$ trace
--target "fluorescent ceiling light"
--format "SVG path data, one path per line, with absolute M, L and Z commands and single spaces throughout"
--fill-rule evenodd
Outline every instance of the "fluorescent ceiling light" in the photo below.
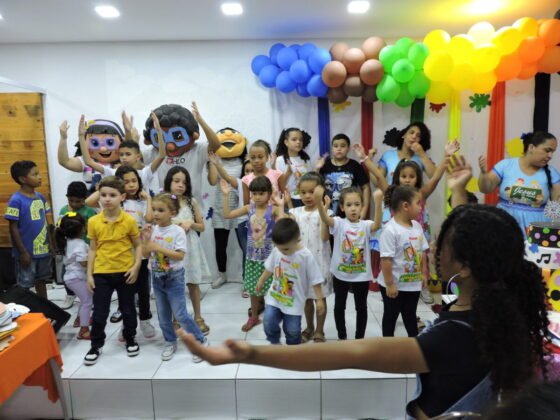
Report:
M 0 20 L 3 20 L 3 17 L 0 13 Z
M 347 7 L 348 13 L 355 14 L 361 14 L 365 13 L 369 10 L 370 6 L 370 2 L 368 1 L 352 1 L 350 2 L 349 2 Z
M 120 12 L 113 6 L 104 5 L 95 7 L 95 10 L 101 17 L 106 18 L 115 18 L 120 16 Z
M 241 15 L 243 12 L 243 8 L 241 4 L 239 3 L 222 3 L 221 8 L 222 12 L 226 15 Z

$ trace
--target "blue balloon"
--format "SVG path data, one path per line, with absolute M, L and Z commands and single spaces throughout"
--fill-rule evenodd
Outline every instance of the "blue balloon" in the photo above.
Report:
M 323 83 L 320 73 L 312 76 L 307 84 L 307 89 L 310 95 L 320 97 L 325 97 L 328 91 L 328 86 Z
M 280 72 L 280 69 L 276 66 L 271 64 L 263 67 L 259 73 L 259 79 L 264 87 L 272 88 L 276 86 L 276 79 Z
M 297 52 L 293 49 L 289 47 L 285 47 L 278 52 L 277 57 L 277 65 L 284 70 L 289 70 L 292 63 L 298 59 Z
M 297 53 L 299 53 L 299 51 L 301 47 L 299 44 L 293 44 L 288 47 L 292 49 Z M 299 58 L 299 55 L 298 56 Z
M 308 62 L 309 66 L 314 73 L 319 74 L 321 73 L 323 68 L 327 63 L 331 61 L 331 56 L 329 51 L 323 48 L 317 48 L 308 58 Z
M 278 76 L 276 79 L 276 88 L 282 92 L 285 93 L 289 93 L 296 89 L 296 83 L 291 79 L 289 71 L 282 71 Z
M 309 97 L 310 95 L 308 91 L 307 90 L 307 83 L 301 83 L 303 84 L 298 84 L 296 88 L 297 93 L 302 97 Z
M 289 71 L 291 77 L 294 82 L 299 83 L 304 83 L 308 81 L 311 75 L 311 73 L 307 64 L 305 60 L 296 60 L 291 66 Z
M 253 58 L 253 59 L 251 63 L 251 68 L 254 74 L 258 76 L 263 67 L 272 64 L 272 63 L 269 57 L 265 55 L 258 55 Z
M 313 43 L 304 43 L 300 48 L 298 52 L 298 55 L 301 60 L 307 60 L 308 58 L 317 48 Z
M 280 43 L 275 43 L 277 44 L 272 45 L 269 51 L 269 54 L 272 64 L 277 64 L 277 55 L 280 50 L 286 47 L 284 44 Z

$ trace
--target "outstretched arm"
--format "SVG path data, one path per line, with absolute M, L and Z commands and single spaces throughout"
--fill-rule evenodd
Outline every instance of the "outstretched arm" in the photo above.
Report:
M 430 178 L 434 175 L 436 168 L 434 164 L 430 159 L 424 150 L 420 143 L 414 143 L 411 148 L 414 153 L 419 156 L 424 166 L 425 171 Z
M 158 141 L 158 154 L 152 162 L 150 166 L 152 173 L 155 173 L 163 161 L 165 157 L 165 145 L 164 138 L 160 124 L 156 115 L 152 110 L 151 115 L 153 122 L 154 128 L 156 129 Z
M 192 101 L 192 113 L 195 118 L 204 132 L 207 139 L 209 143 L 208 147 L 208 151 L 215 152 L 221 145 L 216 133 L 214 131 L 206 122 L 201 116 L 197 106 L 196 102 Z
M 81 160 L 77 157 L 69 158 L 68 154 L 67 145 L 67 133 L 69 127 L 67 121 L 63 121 L 59 128 L 60 132 L 60 139 L 58 149 L 58 161 L 61 166 L 71 171 L 78 172 L 82 172 L 83 168 Z
M 488 172 L 487 166 L 487 162 L 486 157 L 480 155 L 479 160 L 480 174 L 478 180 L 479 188 L 482 193 L 489 194 L 493 192 L 500 184 L 500 180 L 496 173 L 492 172 Z
M 322 203 L 323 203 L 323 198 L 325 191 L 322 186 L 317 186 L 314 191 L 315 199 L 318 204 L 318 210 L 322 221 L 329 227 L 334 227 L 334 218 L 327 215 L 327 210 Z
M 468 203 L 468 197 L 466 187 L 472 176 L 472 167 L 465 159 L 463 155 L 451 158 L 449 172 L 447 178 L 448 186 L 451 191 L 451 207 L 454 208 Z
M 249 206 L 247 205 L 243 206 L 238 209 L 230 210 L 229 199 L 229 194 L 232 190 L 231 185 L 226 182 L 223 178 L 220 182 L 220 186 L 223 193 L 223 197 L 224 201 L 223 206 L 223 214 L 224 218 L 229 219 L 236 218 L 244 215 L 249 214 Z
M 423 185 L 420 191 L 422 195 L 422 199 L 426 201 L 436 188 L 443 175 L 446 171 L 450 159 L 448 156 L 444 156 L 444 157 L 440 163 L 436 168 L 436 170 L 434 174 L 427 183 Z
M 221 162 L 219 157 L 213 152 L 209 152 L 209 163 L 210 161 L 208 178 L 210 185 L 216 185 L 218 182 L 218 174 L 223 179 L 227 181 L 233 188 L 238 188 L 238 184 L 237 179 L 229 175 L 225 170 Z
M 374 193 L 374 204 L 375 206 L 374 222 L 371 226 L 371 232 L 374 232 L 380 229 L 382 225 L 383 209 L 383 197 L 384 193 L 381 189 L 377 189 Z
M 369 149 L 367 156 L 365 150 L 361 144 L 355 144 L 351 147 L 353 147 L 354 152 L 358 158 L 360 163 L 364 165 L 372 176 L 370 176 L 370 181 L 384 192 L 388 188 L 388 184 L 383 173 L 380 170 L 378 166 L 373 162 L 373 158 L 377 152 L 376 148 Z

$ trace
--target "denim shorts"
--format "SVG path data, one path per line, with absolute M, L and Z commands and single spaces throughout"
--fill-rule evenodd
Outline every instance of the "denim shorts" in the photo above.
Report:
M 50 256 L 39 258 L 32 258 L 31 264 L 25 267 L 21 265 L 19 259 L 15 259 L 15 265 L 16 281 L 19 286 L 26 288 L 30 288 L 35 286 L 35 281 L 48 279 L 52 278 L 52 257 Z

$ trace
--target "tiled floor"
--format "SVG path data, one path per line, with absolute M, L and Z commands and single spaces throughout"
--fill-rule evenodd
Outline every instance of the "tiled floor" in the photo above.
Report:
M 325 372 L 295 372 L 250 365 L 211 366 L 206 363 L 194 364 L 191 355 L 181 346 L 172 361 L 162 362 L 160 358 L 163 342 L 160 329 L 154 339 L 145 339 L 139 334 L 140 356 L 132 358 L 126 356 L 123 344 L 117 340 L 120 324 L 108 324 L 107 331 L 108 338 L 102 355 L 96 365 L 87 367 L 82 364 L 83 358 L 89 347 L 89 342 L 74 339 L 77 332 L 71 325 L 78 307 L 77 301 L 71 309 L 72 319 L 58 334 L 64 365 L 63 380 L 74 418 L 87 419 L 144 419 L 209 419 L 296 418 L 314 419 L 403 418 L 406 398 L 413 390 L 414 381 L 412 375 L 393 375 L 355 370 L 345 370 Z M 203 316 L 211 329 L 209 339 L 213 345 L 219 345 L 225 338 L 245 339 L 254 344 L 267 345 L 262 324 L 245 334 L 240 328 L 247 318 L 248 299 L 241 298 L 241 284 L 228 283 L 215 291 L 206 284 L 201 286 Z M 29 418 L 34 416 L 25 405 L 29 391 L 37 398 L 37 391 L 23 387 L 0 408 L 0 418 Z M 380 293 L 370 293 L 368 298 L 369 316 L 366 337 L 380 337 L 381 331 L 382 303 Z M 332 341 L 337 338 L 333 315 L 334 295 L 328 298 L 328 314 L 325 330 L 327 340 Z M 347 309 L 347 324 L 349 337 L 353 335 L 355 327 L 353 304 L 350 294 Z M 418 314 L 422 319 L 434 320 L 435 316 L 425 304 L 419 301 Z M 51 404 L 39 414 L 45 418 L 61 417 L 56 407 Z M 64 299 L 64 288 L 49 290 L 49 297 L 57 303 Z M 406 336 L 404 326 L 399 318 L 395 335 Z M 155 303 L 152 299 L 152 312 L 156 315 Z M 157 328 L 157 315 L 152 321 Z M 116 308 L 116 300 L 111 305 Z

